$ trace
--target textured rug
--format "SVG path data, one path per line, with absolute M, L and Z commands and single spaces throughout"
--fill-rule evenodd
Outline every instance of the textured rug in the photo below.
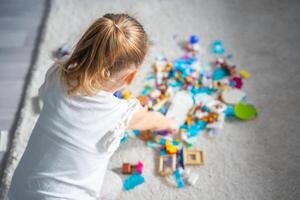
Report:
M 167 200 L 180 199 L 296 199 L 300 199 L 300 163 L 299 110 L 299 69 L 300 57 L 298 56 L 300 47 L 299 36 L 300 3 L 296 1 L 272 1 L 262 0 L 246 1 L 192 0 L 188 1 L 172 0 L 154 0 L 150 1 L 132 0 L 101 1 L 93 0 L 86 1 L 74 0 L 53 0 L 49 15 L 32 71 L 31 79 L 26 92 L 26 96 L 17 127 L 1 187 L 1 196 L 5 194 L 14 170 L 23 152 L 37 117 L 33 100 L 44 78 L 45 72 L 52 65 L 51 52 L 64 44 L 71 47 L 93 20 L 109 12 L 126 12 L 134 16 L 143 23 L 154 44 L 143 66 L 141 75 L 132 87 L 136 94 L 140 91 L 145 77 L 156 55 L 162 54 L 171 59 L 183 55 L 178 45 L 192 34 L 198 34 L 201 38 L 201 45 L 205 54 L 205 58 L 209 59 L 209 54 L 206 48 L 213 40 L 220 39 L 224 41 L 227 51 L 233 53 L 235 61 L 239 69 L 245 69 L 251 72 L 253 76 L 247 83 L 245 90 L 248 95 L 250 102 L 254 103 L 260 112 L 256 120 L 245 123 L 234 121 L 227 122 L 221 134 L 214 140 L 208 139 L 201 135 L 197 144 L 205 153 L 206 165 L 192 169 L 201 177 L 195 186 L 178 189 L 171 186 L 163 179 L 157 176 L 157 158 L 155 152 L 140 141 L 132 139 L 123 145 L 113 157 L 110 165 L 112 169 L 119 168 L 123 161 L 134 162 L 141 159 L 145 164 L 145 183 L 130 192 L 123 192 L 120 199 L 163 199 Z

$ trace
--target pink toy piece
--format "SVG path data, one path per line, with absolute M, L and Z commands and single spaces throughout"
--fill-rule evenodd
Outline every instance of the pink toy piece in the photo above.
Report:
M 243 85 L 243 82 L 241 77 L 234 77 L 230 80 L 234 82 L 235 82 L 235 87 L 239 89 L 241 89 Z
M 143 163 L 142 162 L 138 162 L 137 165 L 137 172 L 141 174 L 142 174 L 143 170 Z

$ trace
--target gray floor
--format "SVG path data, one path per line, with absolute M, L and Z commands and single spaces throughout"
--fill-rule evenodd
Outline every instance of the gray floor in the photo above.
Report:
M 23 88 L 26 87 L 26 80 L 27 74 L 31 65 L 33 53 L 35 48 L 39 28 L 41 24 L 44 12 L 46 0 L 0 0 L 0 93 L 2 94 L 0 97 L 0 130 L 8 130 L 11 135 L 20 104 L 23 91 Z M 2 168 L 5 153 L 0 152 L 0 168 Z

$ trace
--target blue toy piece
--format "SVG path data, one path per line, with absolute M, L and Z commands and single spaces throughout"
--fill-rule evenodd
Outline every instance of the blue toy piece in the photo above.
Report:
M 121 143 L 124 143 L 128 141 L 128 134 L 129 133 L 125 132 L 123 138 L 121 139 Z
M 212 50 L 214 54 L 221 55 L 225 53 L 225 49 L 223 43 L 223 42 L 218 40 L 218 41 L 213 42 L 212 46 Z
M 216 68 L 213 72 L 212 78 L 214 79 L 212 80 L 220 80 L 227 76 L 229 76 L 229 74 L 228 70 L 227 70 L 223 68 Z
M 199 37 L 195 35 L 192 35 L 190 38 L 190 42 L 191 44 L 195 44 L 199 42 Z
M 182 188 L 186 185 L 185 184 L 179 170 L 177 168 L 174 173 L 175 178 L 177 185 L 178 188 Z
M 117 90 L 119 91 L 116 91 L 113 95 L 116 97 L 120 99 L 123 99 L 123 91 L 121 90 Z
M 214 92 L 215 92 L 215 90 L 211 88 L 206 87 L 202 87 L 198 88 L 193 87 L 191 90 L 192 94 L 195 95 L 202 93 L 204 93 L 210 95 Z
M 225 111 L 224 112 L 226 117 L 234 117 L 235 116 L 234 111 L 234 107 L 229 105 L 227 105 L 227 107 Z
M 177 157 L 178 155 L 178 161 L 180 162 L 178 162 L 180 166 L 184 169 L 185 168 L 184 161 L 184 152 L 183 148 L 178 152 Z
M 207 112 L 210 112 L 210 109 L 206 106 L 205 105 L 201 107 L 201 109 Z
M 150 141 L 148 141 L 147 144 L 148 147 L 152 148 L 156 148 L 160 147 L 160 145 L 154 142 Z
M 161 149 L 160 152 L 160 156 L 164 156 L 168 154 L 167 153 L 166 149 Z
M 138 136 L 139 135 L 141 131 L 137 130 L 133 130 L 132 133 L 136 136 Z
M 162 145 L 165 145 L 167 141 L 165 138 L 161 138 L 159 143 Z
M 123 185 L 124 189 L 127 191 L 133 189 L 137 186 L 145 182 L 145 181 L 144 177 L 139 173 L 137 172 L 131 175 L 126 179 L 124 180 Z

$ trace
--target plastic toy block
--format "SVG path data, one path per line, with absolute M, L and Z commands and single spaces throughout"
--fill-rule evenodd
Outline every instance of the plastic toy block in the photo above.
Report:
M 132 131 L 133 135 L 137 136 L 142 132 L 138 130 L 134 130 Z
M 175 170 L 174 174 L 178 189 L 179 188 L 183 188 L 185 185 L 183 179 L 179 170 Z
M 168 154 L 172 154 L 177 153 L 177 148 L 171 144 L 169 143 L 171 142 L 167 142 L 166 145 L 166 152 L 167 150 Z
M 124 90 L 123 93 L 123 97 L 125 100 L 129 100 L 132 96 L 132 93 L 130 91 L 126 90 Z
M 134 173 L 125 180 L 124 179 L 123 186 L 123 187 L 126 191 L 129 190 L 133 189 L 137 186 L 145 182 L 145 181 L 144 177 L 140 174 L 138 173 Z
M 204 159 L 203 152 L 199 150 L 184 149 L 184 153 L 183 151 L 184 157 L 184 165 L 203 165 L 204 163 Z
M 123 91 L 121 90 L 119 90 L 115 92 L 114 93 L 113 95 L 118 98 L 121 99 L 123 98 Z
M 1 130 L 0 133 L 0 152 L 5 152 L 7 150 L 8 140 L 8 131 L 4 130 Z
M 251 74 L 247 71 L 245 70 L 241 70 L 240 72 L 240 76 L 245 79 L 246 79 L 250 78 Z
M 143 173 L 144 164 L 142 162 L 138 162 L 137 165 L 137 172 L 141 174 Z
M 142 141 L 147 141 L 152 140 L 153 136 L 151 131 L 141 131 L 139 135 L 138 134 L 139 139 L 144 140 Z
M 166 149 L 161 149 L 160 151 L 160 155 L 163 156 L 167 155 L 167 153 Z
M 176 170 L 176 154 L 172 154 L 170 155 L 160 156 L 159 161 L 159 174 L 163 176 L 170 175 Z

